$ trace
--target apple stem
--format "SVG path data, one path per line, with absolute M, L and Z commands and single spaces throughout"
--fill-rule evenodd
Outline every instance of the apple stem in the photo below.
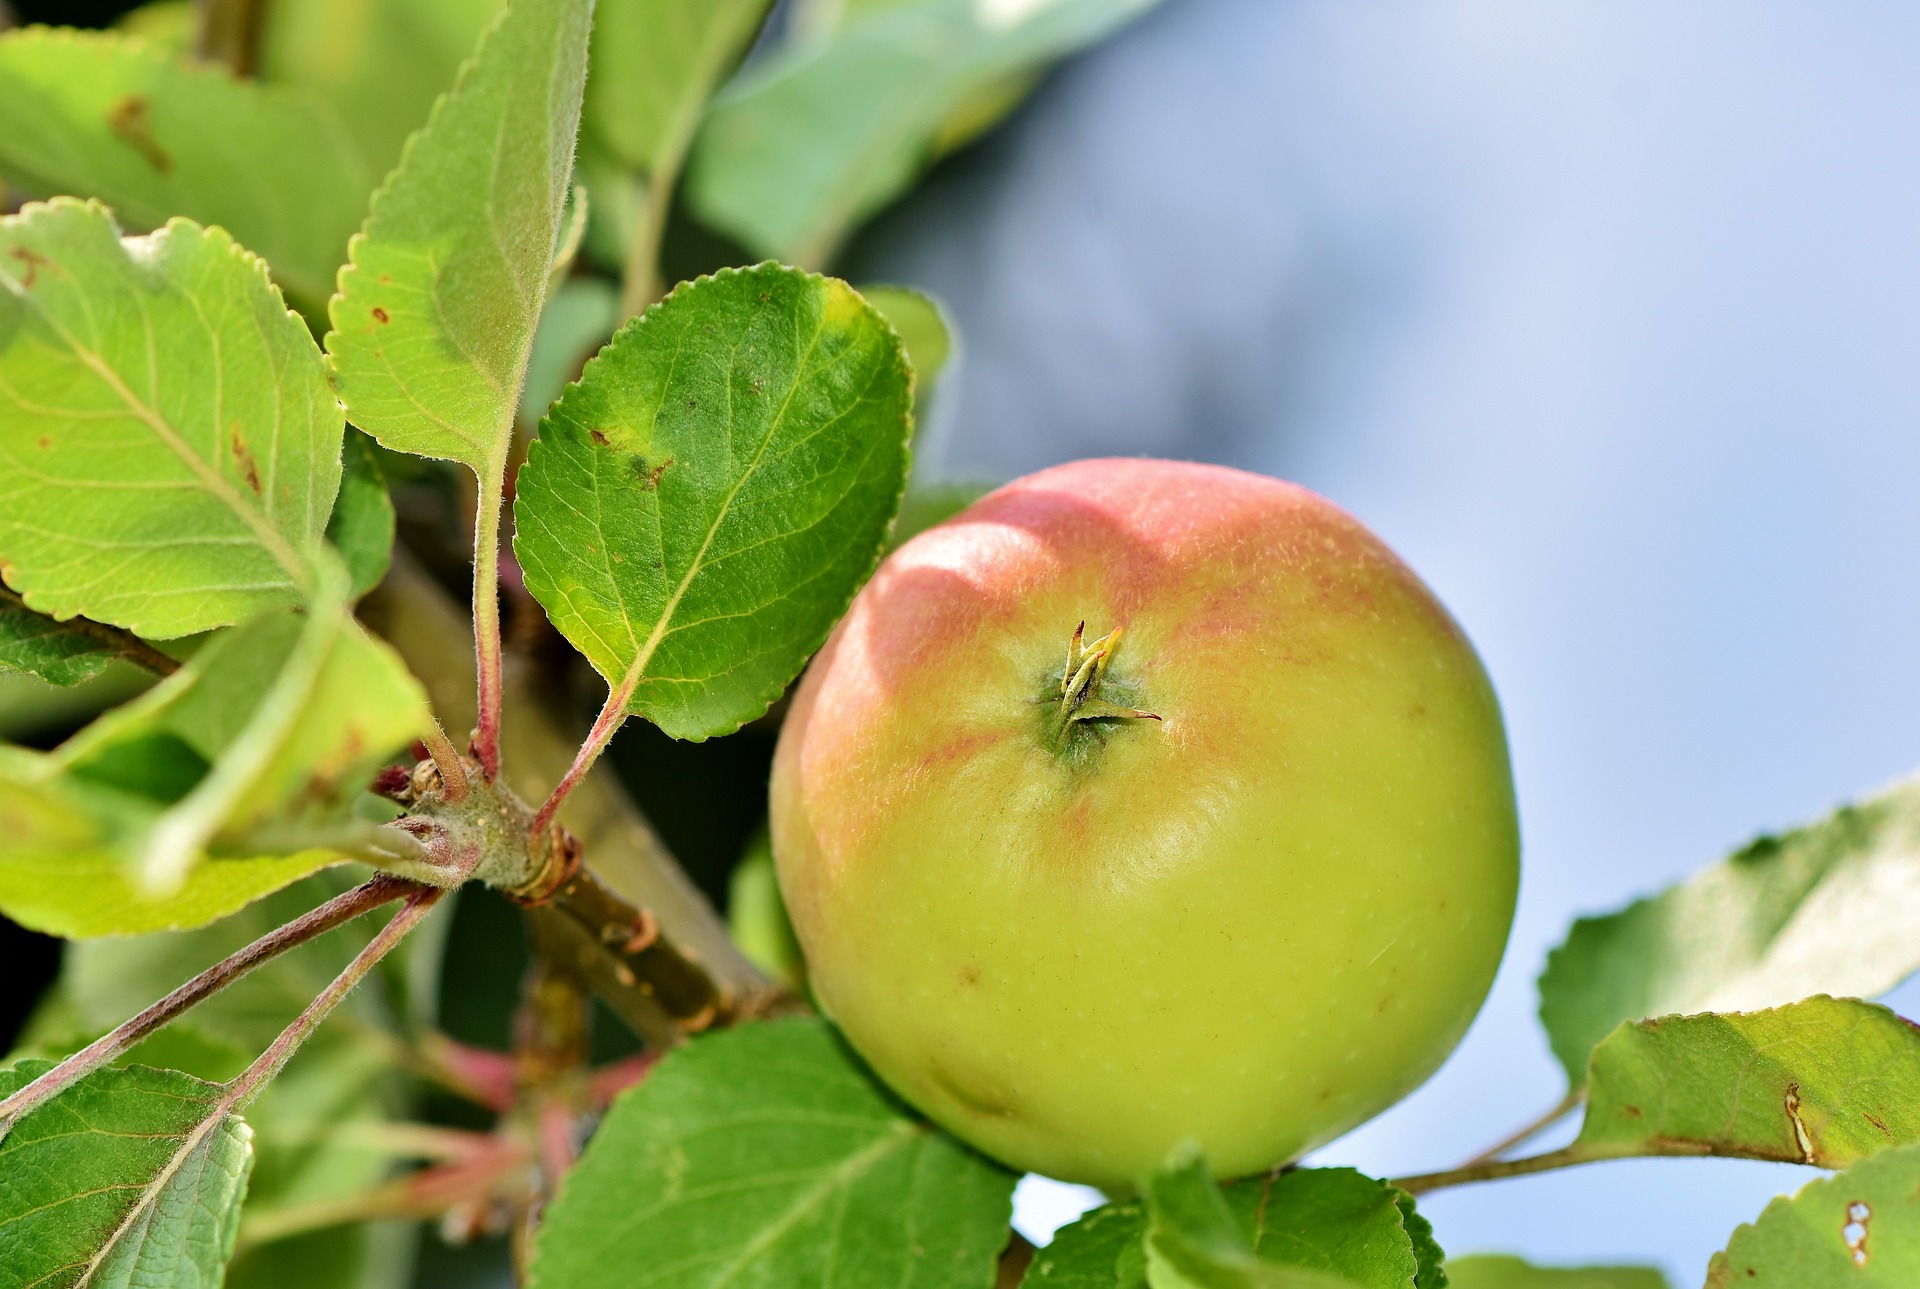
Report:
M 1138 719 L 1163 720 L 1157 713 L 1116 704 L 1098 696 L 1109 663 L 1123 636 L 1124 628 L 1117 627 L 1091 644 L 1084 643 L 1086 622 L 1082 620 L 1076 627 L 1069 641 L 1066 665 L 1062 674 L 1058 714 L 1059 724 L 1055 740 L 1056 750 L 1063 748 L 1075 723 L 1103 719 Z

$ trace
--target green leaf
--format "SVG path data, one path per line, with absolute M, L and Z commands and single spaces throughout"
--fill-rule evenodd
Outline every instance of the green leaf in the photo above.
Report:
M 1415 1289 L 1448 1289 L 1449 1280 L 1445 1267 L 1445 1253 L 1435 1237 L 1431 1223 L 1419 1212 L 1413 1195 L 1395 1189 L 1394 1197 L 1415 1256 L 1416 1267 L 1414 1281 Z
M 119 655 L 119 651 L 97 625 L 81 617 L 62 622 L 28 609 L 21 598 L 5 586 L 0 584 L 0 671 L 28 673 L 57 686 L 72 686 L 99 676 Z
M 306 327 L 287 310 L 260 263 L 223 232 L 177 219 L 148 237 L 124 239 L 103 206 L 65 199 L 0 219 L 0 573 L 35 609 L 60 619 L 82 614 L 157 639 L 195 633 L 305 598 L 339 481 L 342 416 Z
M 1755 841 L 1728 859 L 1657 895 L 1606 917 L 1581 919 L 1551 956 L 1540 982 L 1540 1013 L 1554 1051 L 1576 1091 L 1585 1079 L 1589 1052 L 1621 1022 L 1672 1013 L 1766 1008 L 1818 993 L 1872 997 L 1888 990 L 1920 966 L 1920 940 L 1911 930 L 1920 920 L 1920 778 L 1913 777 L 1799 830 Z
M 1151 1289 L 1354 1289 L 1358 1282 L 1334 1272 L 1261 1257 L 1247 1247 L 1244 1231 L 1196 1150 L 1174 1160 L 1148 1181 L 1144 1193 L 1147 1212 L 1146 1243 L 1147 1282 Z M 1309 1236 L 1316 1263 L 1336 1247 L 1337 1236 L 1323 1244 Z M 1386 1204 L 1393 1213 L 1394 1230 L 1399 1230 L 1397 1209 L 1388 1194 Z M 1292 1254 L 1296 1247 L 1291 1240 L 1282 1240 L 1281 1251 Z M 1411 1268 L 1403 1284 L 1412 1284 Z
M 596 12 L 592 44 L 592 74 L 587 84 L 585 126 L 601 149 L 643 177 L 670 176 L 677 168 L 715 85 L 734 65 L 763 22 L 771 0 L 709 0 L 695 5 L 679 0 L 604 0 Z
M 863 285 L 859 289 L 861 295 L 883 315 L 900 336 L 914 374 L 916 414 L 922 409 L 955 353 L 956 345 L 953 330 L 943 305 L 931 295 L 908 287 L 888 285 Z
M 390 564 L 397 523 L 385 476 L 373 443 L 367 436 L 349 427 L 344 443 L 342 477 L 338 499 L 325 535 L 340 553 L 350 576 L 350 598 L 357 599 L 381 583 Z
M 1145 1241 L 1146 1219 L 1144 1205 L 1136 1201 L 1101 1206 L 1057 1231 L 1046 1246 L 1037 1250 L 1022 1282 L 1022 1286 L 1048 1286 L 1057 1289 L 1145 1289 L 1147 1282 Z
M 529 363 L 521 402 L 521 417 L 533 425 L 579 374 L 583 361 L 607 342 L 620 322 L 618 291 L 608 282 L 595 278 L 573 278 L 562 283 L 552 295 L 541 317 Z
M 321 868 L 341 862 L 341 855 L 328 850 L 310 850 L 282 856 L 210 860 L 196 867 L 176 890 L 162 897 L 146 893 L 126 860 L 99 847 L 82 844 L 86 848 L 60 852 L 45 848 L 0 852 L 0 910 L 17 923 L 44 933 L 75 940 L 146 933 L 201 925 L 218 919 Z M 0 782 L 0 821 L 11 823 L 16 819 L 9 785 Z
M 174 215 L 221 226 L 271 263 L 276 278 L 305 308 L 319 309 L 378 175 L 328 105 L 300 91 L 232 77 L 221 69 L 178 59 L 160 46 L 127 36 L 29 27 L 0 37 L 0 173 L 35 195 L 70 194 L 101 199 L 137 228 L 157 228 Z
M 1755 1222 L 1737 1227 L 1726 1249 L 1712 1258 L 1706 1289 L 1908 1289 L 1920 1281 L 1920 1145 L 1884 1152 L 1832 1177 L 1808 1183 L 1793 1196 L 1774 1199 Z
M 756 62 L 717 98 L 696 141 L 688 177 L 688 197 L 700 219 L 738 238 L 754 252 L 804 264 L 824 263 L 852 227 L 902 193 L 941 152 L 963 142 L 1014 106 L 1043 66 L 1108 34 L 1150 7 L 1154 0 L 1043 0 L 1021 4 L 991 4 L 970 0 L 919 0 L 911 4 L 862 6 L 833 29 Z
M 1446 1265 L 1452 1289 L 1670 1289 L 1666 1277 L 1656 1269 L 1640 1267 L 1541 1268 L 1509 1255 L 1475 1255 L 1448 1260 Z
M 990 1284 L 1007 1234 L 1013 1176 L 902 1109 L 854 1059 L 828 1024 L 814 1018 L 750 1024 L 699 1038 L 667 1055 L 646 1080 L 617 1100 L 549 1208 L 536 1241 L 531 1282 L 542 1289 L 670 1289 L 727 1284 L 845 1289 L 911 1284 L 918 1289 L 977 1289 Z
M 1415 1213 L 1410 1196 L 1350 1169 L 1294 1169 L 1277 1176 L 1246 1179 L 1218 1191 L 1231 1227 L 1232 1263 L 1249 1257 L 1262 1265 L 1325 1276 L 1366 1289 L 1438 1289 L 1446 1283 L 1439 1271 L 1442 1255 L 1425 1220 Z M 1150 1282 L 1143 1240 L 1149 1229 L 1148 1213 L 1139 1201 L 1103 1207 L 1056 1233 L 1053 1242 L 1037 1253 L 1024 1283 L 1076 1289 L 1144 1289 Z M 1192 1177 L 1205 1174 L 1198 1162 L 1189 1159 L 1164 1176 L 1181 1211 L 1199 1215 L 1210 1232 L 1212 1204 L 1194 1193 Z
M 326 339 L 330 370 L 354 423 L 391 449 L 466 463 L 495 489 L 504 466 L 522 384 L 561 229 L 585 75 L 591 0 L 514 0 L 406 148 L 401 164 L 375 196 L 364 230 L 354 238 L 329 312 L 332 328 Z
M 159 1286 L 217 1289 L 235 1238 L 251 1160 L 248 1126 L 218 1105 L 224 1089 L 178 1073 L 137 1067 L 99 1071 L 20 1119 L 0 1143 L 0 1279 L 15 1285 Z M 43 1062 L 24 1062 L 0 1076 L 0 1094 L 10 1094 L 51 1066 Z
M 882 317 L 843 283 L 770 264 L 686 283 L 622 330 L 550 412 L 517 479 L 515 548 L 529 588 L 557 627 L 609 682 L 618 707 L 643 715 L 677 738 L 699 739 L 729 732 L 767 710 L 815 650 L 876 562 L 906 476 L 910 381 L 898 341 Z
M 374 171 L 356 194 L 357 205 L 335 251 L 323 300 L 332 287 L 331 273 L 344 261 L 346 238 L 357 228 L 372 188 L 398 164 L 406 138 L 426 122 L 436 98 L 453 85 L 459 68 L 504 5 L 502 0 L 354 0 L 350 7 L 337 0 L 273 0 L 259 50 L 259 79 L 266 83 L 296 87 L 329 105 Z
M 270 616 L 215 638 L 175 675 L 46 755 L 0 748 L 0 908 L 28 926 L 71 937 L 134 933 L 202 924 L 343 856 L 337 851 L 372 829 L 352 817 L 359 790 L 389 753 L 425 728 L 425 695 L 389 648 L 371 638 L 337 606 L 304 616 Z
M 1722 1155 L 1842 1168 L 1881 1149 L 1920 1140 L 1920 1031 L 1882 1006 L 1821 996 L 1767 1011 L 1673 1017 L 1622 1026 L 1593 1052 L 1587 1116 L 1571 1152 L 1593 1159 L 1640 1155 Z

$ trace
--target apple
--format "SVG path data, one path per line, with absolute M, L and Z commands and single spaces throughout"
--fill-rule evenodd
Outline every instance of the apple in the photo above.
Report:
M 1507 746 L 1495 693 L 1470 643 L 1436 598 L 1374 534 L 1325 498 L 1279 480 L 1218 467 L 1149 460 L 1087 460 L 1010 483 L 894 552 L 856 599 L 801 683 L 778 744 L 770 791 L 777 872 L 820 1005 L 897 1094 L 970 1144 L 1014 1167 L 1123 1192 L 1189 1138 L 1224 1176 L 1287 1162 L 1375 1115 L 1427 1079 L 1462 1037 L 1493 980 L 1510 926 L 1518 877 L 1518 833 Z

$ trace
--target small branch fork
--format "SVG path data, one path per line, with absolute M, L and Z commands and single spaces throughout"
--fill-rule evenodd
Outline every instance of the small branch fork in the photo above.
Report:
M 1583 1090 L 1573 1090 L 1553 1107 L 1497 1143 L 1453 1169 L 1395 1179 L 1391 1184 L 1414 1194 L 1450 1186 L 1526 1175 L 1618 1157 L 1617 1153 L 1597 1151 L 1576 1143 L 1554 1150 L 1516 1159 L 1503 1159 L 1504 1155 L 1538 1136 L 1582 1104 L 1585 1098 Z M 1694 1148 L 1675 1151 L 1683 1155 L 1704 1153 Z
M 390 875 L 382 875 L 321 905 L 273 931 L 191 979 L 127 1021 L 0 1102 L 0 1135 L 20 1116 L 111 1061 L 184 1012 L 277 956 L 398 898 L 416 901 L 434 888 Z
M 1438 1172 L 1393 1179 L 1391 1185 L 1415 1195 L 1450 1186 L 1522 1176 L 1619 1157 L 1614 1154 L 1597 1154 L 1572 1145 L 1556 1150 L 1512 1160 L 1495 1159 Z M 1705 1153 L 1690 1150 L 1688 1154 Z

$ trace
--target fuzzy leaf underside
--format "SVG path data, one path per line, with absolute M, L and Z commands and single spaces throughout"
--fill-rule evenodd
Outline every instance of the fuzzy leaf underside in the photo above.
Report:
M 101 199 L 137 228 L 157 228 L 175 215 L 222 227 L 269 262 L 278 281 L 305 309 L 321 308 L 377 176 L 329 106 L 306 93 L 252 80 L 237 80 L 222 69 L 181 59 L 157 45 L 122 34 L 27 28 L 0 36 L 0 173 L 35 196 L 64 194 Z
M 1307 1275 L 1319 1274 L 1366 1289 L 1438 1289 L 1441 1255 L 1427 1223 L 1412 1210 L 1411 1200 L 1384 1183 L 1347 1169 L 1298 1169 L 1273 1177 L 1245 1179 L 1219 1189 L 1232 1228 L 1235 1251 Z M 1048 1246 L 1037 1252 L 1023 1284 L 1067 1289 L 1146 1289 L 1150 1281 L 1145 1241 L 1149 1223 L 1146 1205 L 1136 1201 L 1103 1206 L 1060 1230 Z M 1210 1207 L 1188 1194 L 1187 1205 Z
M 99 1071 L 18 1120 L 0 1143 L 0 1281 L 49 1289 L 126 1289 L 165 1285 L 172 1289 L 218 1289 L 236 1234 L 251 1161 L 250 1130 L 236 1115 L 214 1113 L 222 1088 L 176 1072 L 134 1067 Z M 50 1067 L 47 1062 L 23 1062 L 0 1075 L 0 1093 L 10 1093 Z
M 1855 1000 L 1821 996 L 1760 1012 L 1671 1017 L 1622 1026 L 1594 1051 L 1586 1117 L 1574 1148 L 1599 1157 L 1641 1154 L 1713 1154 L 1842 1168 L 1880 1150 L 1920 1140 L 1920 1031 L 1884 1007 Z
M 1653 1268 L 1624 1266 L 1614 1267 L 1545 1268 L 1534 1266 L 1519 1258 L 1506 1255 L 1475 1255 L 1446 1261 L 1451 1289 L 1671 1289 L 1664 1274 Z
M 667 1055 L 644 1082 L 616 1101 L 549 1209 L 535 1247 L 532 1283 L 538 1289 L 695 1289 L 723 1284 L 749 1289 L 802 1285 L 823 1289 L 977 1289 L 991 1283 L 1007 1229 L 1014 1176 L 902 1110 L 847 1052 L 830 1026 L 814 1018 L 755 1023 L 701 1037 Z
M 626 167 L 648 177 L 675 166 L 692 135 L 715 84 L 732 67 L 760 27 L 770 6 L 769 0 L 710 0 L 698 5 L 678 0 L 626 0 L 602 5 L 596 15 L 592 43 L 592 74 L 586 94 L 585 124 L 599 146 Z
M 82 615 L 161 639 L 202 631 L 303 599 L 338 488 L 343 421 L 304 323 L 288 312 L 261 264 L 223 232 L 177 219 L 148 237 L 122 239 L 108 211 L 96 203 L 60 199 L 0 220 L 0 574 L 34 609 L 60 619 Z
M 844 283 L 766 264 L 686 283 L 623 329 L 551 410 L 517 480 L 515 549 L 529 588 L 557 627 L 638 713 L 676 737 L 698 739 L 730 732 L 764 712 L 820 644 L 876 561 L 904 485 L 912 385 L 898 340 L 883 318 Z
M 528 357 L 545 296 L 567 195 L 585 75 L 592 0 L 516 0 L 488 33 L 424 128 L 409 140 L 399 167 L 378 192 L 329 307 L 328 363 L 354 424 L 391 449 L 466 463 L 484 476 L 503 465 Z
M 1920 779 L 1912 777 L 1806 827 L 1762 839 L 1672 888 L 1614 914 L 1577 921 L 1563 944 L 1552 952 L 1540 981 L 1540 1016 L 1572 1088 L 1582 1087 L 1592 1049 L 1621 1022 L 1674 1013 L 1745 1010 L 1775 1006 L 1817 993 L 1869 997 L 1883 993 L 1920 967 L 1920 940 L 1911 930 L 1920 920 Z
M 426 722 L 424 694 L 394 654 L 338 609 L 269 616 L 216 637 L 174 676 L 77 734 L 50 755 L 5 748 L 0 771 L 0 908 L 28 925 L 66 936 L 120 935 L 203 924 L 342 857 L 325 845 L 330 830 L 349 825 L 362 786 L 389 754 L 418 735 Z
M 822 263 L 850 228 L 904 191 L 939 153 L 979 131 L 1012 107 L 1045 64 L 1094 42 L 1151 7 L 1153 0 L 1050 0 L 1022 6 L 987 5 L 971 0 L 935 0 L 931 3 L 863 7 L 830 31 L 802 40 L 754 65 L 716 98 L 696 141 L 689 171 L 688 197 L 699 216 L 760 254 L 804 264 Z
M 1920 1282 L 1920 1145 L 1880 1153 L 1834 1176 L 1808 1183 L 1792 1196 L 1773 1199 L 1755 1222 L 1737 1227 L 1724 1251 L 1715 1255 L 1708 1269 L 1707 1289 L 1905 1289 Z
M 118 652 L 82 619 L 70 619 L 63 622 L 31 610 L 4 586 L 0 584 L 0 672 L 27 673 L 56 686 L 73 686 L 100 675 L 118 656 Z

